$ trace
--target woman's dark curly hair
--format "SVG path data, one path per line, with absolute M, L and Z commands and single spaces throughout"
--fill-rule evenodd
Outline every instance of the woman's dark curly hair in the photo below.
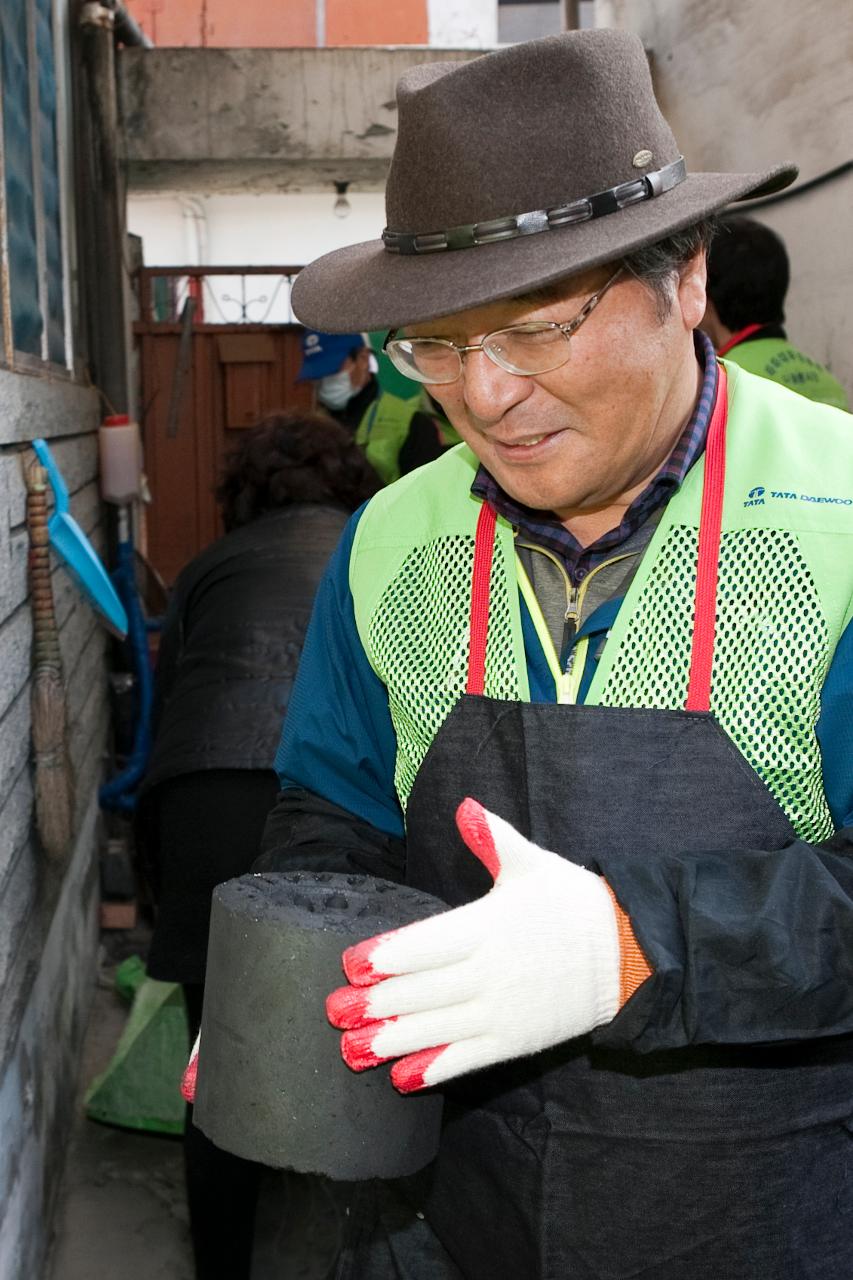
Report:
M 335 503 L 353 511 L 380 489 L 382 483 L 348 430 L 328 417 L 306 413 L 277 413 L 268 416 L 241 435 L 240 441 L 226 457 L 222 478 L 216 492 L 226 531 L 245 525 L 264 513 L 295 503 Z

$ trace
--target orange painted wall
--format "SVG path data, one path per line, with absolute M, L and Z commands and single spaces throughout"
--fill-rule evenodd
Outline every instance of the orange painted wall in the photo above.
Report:
M 158 46 L 263 47 L 315 47 L 317 42 L 317 0 L 126 0 L 127 8 L 146 33 Z M 326 46 L 428 44 L 427 0 L 325 0 Z
M 316 43 L 315 0 L 185 0 L 126 0 L 127 8 L 146 33 L 158 46 L 263 47 L 313 47 Z
M 326 0 L 326 44 L 330 46 L 353 45 L 428 44 L 427 0 Z

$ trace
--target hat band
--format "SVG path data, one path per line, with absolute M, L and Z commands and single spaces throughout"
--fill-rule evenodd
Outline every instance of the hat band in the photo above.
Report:
M 382 234 L 385 251 L 398 254 L 415 255 L 468 248 L 556 229 L 604 216 L 663 194 L 681 183 L 687 176 L 685 161 L 681 156 L 677 161 L 635 180 L 617 185 L 588 197 L 579 198 L 560 206 L 451 228 L 445 231 L 430 233 L 395 232 L 386 228 Z

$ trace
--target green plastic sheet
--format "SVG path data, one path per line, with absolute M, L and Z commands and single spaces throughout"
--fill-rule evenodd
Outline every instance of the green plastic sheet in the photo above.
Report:
M 184 1129 L 185 1105 L 180 1093 L 180 1081 L 189 1056 L 188 1030 L 183 993 L 179 985 L 147 978 L 142 960 L 134 955 L 117 968 L 115 982 L 119 994 L 132 1001 L 128 1020 L 109 1065 L 90 1085 L 85 1096 L 85 1110 L 88 1117 L 107 1124 L 159 1133 L 181 1135 Z

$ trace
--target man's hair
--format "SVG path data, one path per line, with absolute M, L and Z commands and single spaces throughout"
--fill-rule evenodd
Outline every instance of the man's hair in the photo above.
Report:
M 352 512 L 380 489 L 381 482 L 348 430 L 330 418 L 319 414 L 279 413 L 266 417 L 256 426 L 242 433 L 237 445 L 226 457 L 224 471 L 216 493 L 226 531 L 245 525 L 261 515 L 293 503 L 337 503 Z
M 784 302 L 790 279 L 789 259 L 783 241 L 766 226 L 746 216 L 723 218 L 719 235 L 709 255 L 708 266 L 708 295 L 715 306 L 720 320 L 725 327 L 735 332 L 751 324 L 782 324 L 784 320 Z
M 662 322 L 669 315 L 675 294 L 675 282 L 682 268 L 702 250 L 709 253 L 719 226 L 719 218 L 709 217 L 691 225 L 661 240 L 625 256 L 622 261 L 625 269 L 653 291 L 657 300 L 659 317 Z
M 624 257 L 621 263 L 624 269 L 649 288 L 656 298 L 659 319 L 663 322 L 670 313 L 674 296 L 674 286 L 681 268 L 701 250 L 708 251 L 716 233 L 719 219 L 710 216 L 686 228 Z M 557 300 L 566 290 L 566 277 L 553 283 L 520 295 L 518 300 L 541 305 Z M 615 269 L 618 263 L 609 264 Z

